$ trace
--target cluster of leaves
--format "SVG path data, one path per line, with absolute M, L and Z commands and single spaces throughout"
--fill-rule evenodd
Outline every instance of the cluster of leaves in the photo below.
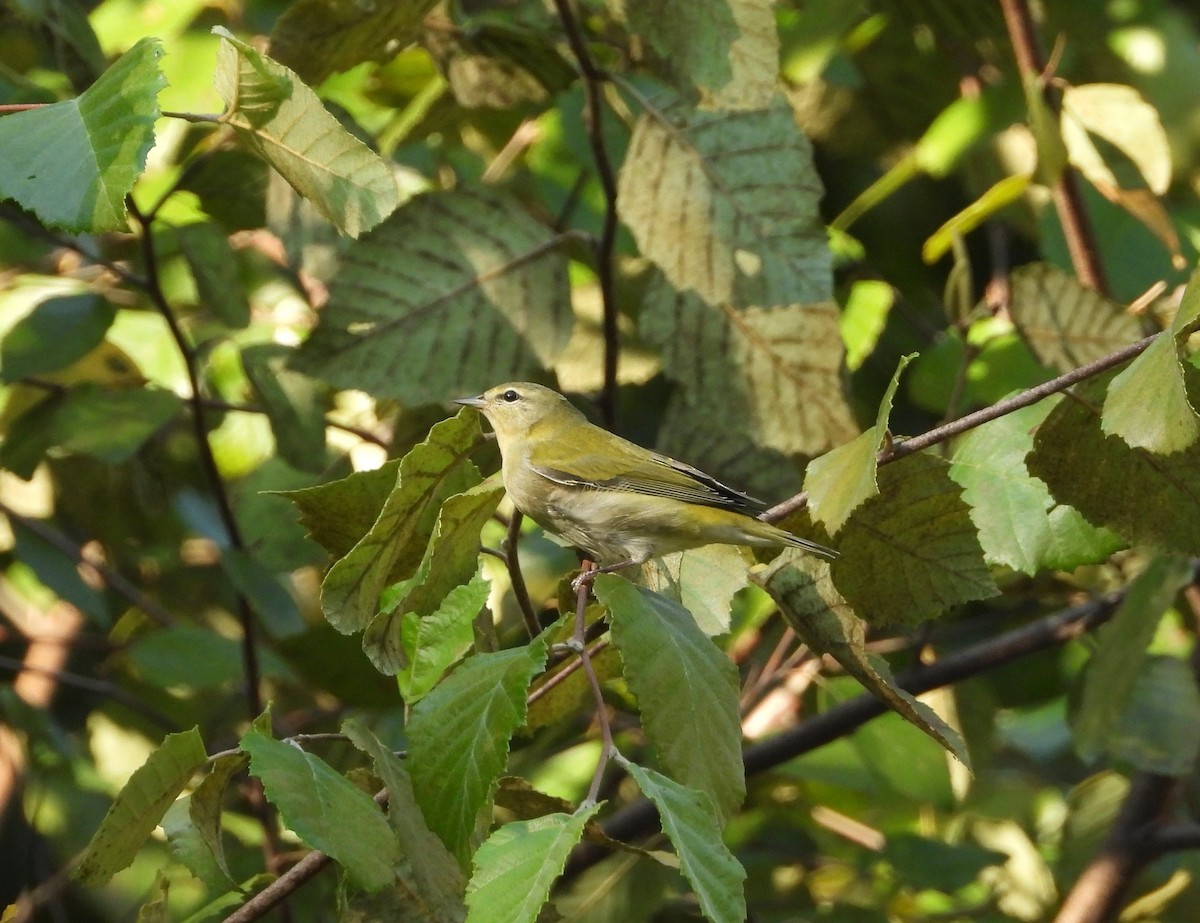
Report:
M 246 4 L 239 22 L 263 28 L 265 47 L 192 0 L 156 20 L 130 0 L 107 0 L 87 17 L 73 4 L 21 4 L 0 51 L 23 65 L 0 76 L 2 99 L 20 110 L 0 116 L 0 215 L 12 278 L 0 292 L 3 509 L 12 527 L 4 580 L 35 611 L 61 599 L 87 621 L 63 630 L 77 672 L 106 669 L 113 697 L 64 734 L 19 691 L 0 706 L 29 742 L 26 771 L 52 809 L 30 811 L 20 835 L 41 838 L 66 816 L 59 863 L 86 844 L 75 877 L 114 915 L 135 900 L 142 920 L 254 918 L 307 880 L 277 867 L 279 832 L 339 863 L 344 886 L 323 892 L 344 920 L 535 921 L 572 855 L 577 859 L 557 906 L 573 919 L 646 919 L 674 902 L 721 923 L 819 908 L 829 918 L 1040 919 L 1071 886 L 1127 788 L 1122 771 L 1189 779 L 1200 754 L 1200 698 L 1175 604 L 1200 552 L 1198 377 L 1191 339 L 1200 323 L 1200 280 L 1183 289 L 1200 146 L 1166 117 L 1192 110 L 1136 67 L 1135 25 L 1174 49 L 1174 74 L 1200 70 L 1193 23 L 1152 2 L 1099 37 L 1072 47 L 1060 112 L 1035 74 L 1020 74 L 999 13 L 946 14 L 901 2 L 710 0 L 664 7 L 591 3 L 434 9 L 431 2 Z M 447 417 L 446 401 L 523 377 L 600 395 L 604 421 L 761 496 L 792 497 L 787 526 L 841 548 L 833 565 L 789 550 L 762 566 L 733 548 L 699 549 L 596 580 L 588 621 L 608 626 L 585 671 L 564 650 L 570 558 L 530 525 L 511 530 L 492 450 L 471 410 Z M 1081 643 L 1036 682 L 1010 673 L 934 701 L 912 695 L 870 641 L 952 615 L 946 637 L 989 636 L 1002 621 L 1118 587 L 1120 602 L 1083 667 Z M 792 638 L 845 671 L 803 700 L 825 710 L 863 685 L 893 713 L 778 774 L 747 797 L 742 663 L 760 691 L 807 674 L 779 666 Z M 1178 288 L 1141 317 L 1077 280 L 1053 202 L 1066 177 L 1082 181 L 1112 295 L 1131 300 L 1161 278 Z M 600 803 L 583 795 L 601 754 L 587 732 L 593 668 L 617 713 L 619 780 Z M 1171 859 L 1139 911 L 1185 920 L 1198 906 L 1181 859 Z M 649 800 L 674 853 L 613 841 L 616 803 L 632 816 Z M 1074 39 L 1093 25 L 1085 0 L 1057 0 L 1042 25 Z M 975 299 L 972 264 L 1005 277 L 1006 296 Z M 84 755 L 89 746 L 146 754 L 139 768 Z M 585 846 L 625 850 L 593 876 Z M 952 425 L 906 446 L 892 435 L 942 421 Z M 1012 272 L 997 235 L 1030 253 Z M 1042 777 L 1016 779 L 1005 770 L 1030 763 Z M 794 817 L 797 785 L 814 807 Z M 780 830 L 805 838 L 781 853 Z

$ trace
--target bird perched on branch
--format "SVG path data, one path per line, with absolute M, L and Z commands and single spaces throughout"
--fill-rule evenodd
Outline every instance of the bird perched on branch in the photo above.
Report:
M 561 394 L 538 384 L 519 382 L 499 385 L 476 397 L 454 401 L 479 410 L 493 427 L 502 457 L 502 475 L 506 491 L 518 509 L 544 527 L 593 556 L 603 572 L 646 562 L 650 557 L 714 543 L 796 547 L 827 558 L 838 557 L 834 550 L 807 540 L 754 517 L 765 505 L 695 468 L 632 443 L 593 424 Z

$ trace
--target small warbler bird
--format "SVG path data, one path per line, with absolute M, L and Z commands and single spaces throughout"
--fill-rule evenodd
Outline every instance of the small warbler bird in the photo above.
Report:
M 650 557 L 714 543 L 767 546 L 783 544 L 834 559 L 838 553 L 753 517 L 766 506 L 693 467 L 644 448 L 594 425 L 562 395 L 542 385 L 521 382 L 499 385 L 478 396 L 454 401 L 481 411 L 493 428 L 502 457 L 502 475 L 505 488 L 517 508 L 536 522 L 592 556 L 605 572 L 646 562 Z

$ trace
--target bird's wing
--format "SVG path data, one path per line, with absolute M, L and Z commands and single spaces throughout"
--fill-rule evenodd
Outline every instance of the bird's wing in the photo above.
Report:
M 611 451 L 621 446 L 613 445 L 603 455 L 577 453 L 568 458 L 560 458 L 557 465 L 533 465 L 534 470 L 543 477 L 560 484 L 602 490 L 617 490 L 678 500 L 685 502 L 755 514 L 766 507 L 762 501 L 735 490 L 696 468 L 670 458 L 641 449 L 626 451 Z

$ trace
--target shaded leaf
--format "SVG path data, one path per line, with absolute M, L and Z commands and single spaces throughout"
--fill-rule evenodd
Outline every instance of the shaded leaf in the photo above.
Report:
M 831 303 L 736 310 L 706 306 L 695 294 L 679 294 L 661 280 L 648 291 L 641 321 L 645 338 L 663 347 L 664 371 L 681 385 L 686 402 L 671 405 L 674 416 L 689 415 L 691 425 L 711 433 L 713 419 L 724 421 L 723 439 L 730 429 L 746 435 L 752 443 L 787 454 L 815 455 L 854 437 L 858 430 L 844 396 L 841 377 L 842 347 L 836 306 Z
M 236 258 L 227 236 L 210 223 L 196 223 L 175 229 L 180 247 L 194 278 L 200 303 L 215 314 L 227 326 L 238 329 L 247 327 L 250 320 L 250 307 L 240 275 Z
M 63 369 L 81 359 L 100 344 L 115 317 L 115 311 L 108 302 L 91 293 L 49 298 L 41 302 L 27 315 L 11 327 L 0 344 L 0 377 L 8 383 L 27 377 L 36 377 Z
M 291 501 L 300 512 L 300 521 L 314 540 L 328 551 L 333 558 L 341 558 L 353 548 L 371 528 L 396 486 L 402 459 L 392 459 L 376 469 L 354 473 L 342 479 L 306 488 L 272 492 Z
M 1080 565 L 1099 562 L 1121 547 L 1121 540 L 1106 529 L 1094 527 L 1072 507 L 1056 503 L 1045 483 L 1029 474 L 1024 461 L 1034 442 L 1034 432 L 1058 402 L 1054 397 L 983 424 L 966 434 L 955 447 L 948 475 L 961 486 L 987 560 L 1032 575 L 1042 568 L 1070 570 Z
M 1106 750 L 1123 714 L 1131 707 L 1130 696 L 1147 660 L 1147 648 L 1165 611 L 1171 606 L 1179 590 L 1191 580 L 1191 563 L 1184 557 L 1161 556 L 1152 560 L 1143 572 L 1131 582 L 1114 616 L 1098 633 L 1097 646 L 1085 673 L 1082 696 L 1071 726 L 1076 748 L 1085 760 L 1095 760 Z
M 831 535 L 836 535 L 854 509 L 867 499 L 878 493 L 877 474 L 877 456 L 888 435 L 888 422 L 894 397 L 902 372 L 916 354 L 903 356 L 879 405 L 875 425 L 850 441 L 811 461 L 805 471 L 805 489 L 809 494 L 809 509 L 813 519 L 822 523 Z
M 766 108 L 773 100 L 779 66 L 779 45 L 773 5 L 767 0 L 683 0 L 648 6 L 634 2 L 625 8 L 633 29 L 655 49 L 680 92 L 698 94 L 701 107 L 724 110 Z
M 355 882 L 368 891 L 380 890 L 393 882 L 395 866 L 401 858 L 398 842 L 377 804 L 365 793 L 323 761 L 294 745 L 276 740 L 257 730 L 252 730 L 241 738 L 241 748 L 251 756 L 250 771 L 262 781 L 267 798 L 278 808 L 284 821 L 306 844 L 322 851 L 340 863 Z
M 466 912 L 462 899 L 466 883 L 460 866 L 441 841 L 428 827 L 415 797 L 411 780 L 402 762 L 377 736 L 358 720 L 350 719 L 343 723 L 342 730 L 356 747 L 371 757 L 377 775 L 381 778 L 388 790 L 388 818 L 397 835 L 401 850 L 408 861 L 408 869 L 400 868 L 401 875 L 411 874 L 413 888 L 431 919 L 438 922 L 464 919 Z
M 168 907 L 168 897 L 170 881 L 160 869 L 156 875 L 154 884 L 146 901 L 139 907 L 134 923 L 173 923 L 171 914 Z
M 282 344 L 264 343 L 245 347 L 241 353 L 243 367 L 266 411 L 280 456 L 297 470 L 319 473 L 326 468 L 326 390 L 311 378 L 288 367 L 287 363 L 295 350 Z
M 595 596 L 607 609 L 615 646 L 621 651 L 625 678 L 638 701 L 644 730 L 667 772 L 683 784 L 709 795 L 721 818 L 729 818 L 745 799 L 745 782 L 741 751 L 741 726 L 739 710 L 740 677 L 730 658 L 699 629 L 689 612 L 673 600 L 638 587 L 613 574 L 601 574 L 594 581 Z
M 296 357 L 295 367 L 336 384 L 414 403 L 430 402 L 477 393 L 501 381 L 533 377 L 552 364 L 567 342 L 572 319 L 566 273 L 566 259 L 550 229 L 531 219 L 511 196 L 489 189 L 476 188 L 423 194 L 411 200 L 390 219 L 345 252 L 317 326 Z
M 550 887 L 562 871 L 570 851 L 580 840 L 585 825 L 599 809 L 599 804 L 579 808 L 574 814 L 556 813 L 526 821 L 509 822 L 498 829 L 480 846 L 473 859 L 474 871 L 467 889 L 468 923 L 533 923 L 549 897 Z
M 525 731 L 530 733 L 569 717 L 577 716 L 581 710 L 594 703 L 590 683 L 584 670 L 570 667 L 575 662 L 567 658 L 541 676 L 531 690 L 531 695 L 537 693 L 555 677 L 564 672 L 570 671 L 566 678 L 553 683 L 550 689 L 529 703 Z M 593 670 L 600 684 L 622 676 L 622 668 L 620 654 L 612 644 L 591 655 Z
M 1083 286 L 1072 276 L 1048 263 L 1034 263 L 1019 267 L 1010 275 L 1012 316 L 1020 333 L 1041 362 L 1059 372 L 1066 372 L 1106 355 L 1141 338 L 1142 334 L 1138 321 L 1119 305 Z
M 442 501 L 478 482 L 479 476 L 468 456 L 482 439 L 477 414 L 465 407 L 458 415 L 433 426 L 426 440 L 411 450 L 401 462 L 396 488 L 388 497 L 370 530 L 328 571 L 322 584 L 321 605 L 330 623 L 345 634 L 364 629 L 379 610 L 379 594 L 390 582 L 413 575 L 422 559 Z
M 271 33 L 270 53 L 275 60 L 295 71 L 305 82 L 316 85 L 332 74 L 344 71 L 368 61 L 384 61 L 415 40 L 424 16 L 434 4 L 434 0 L 367 0 L 298 0 L 286 8 L 276 21 Z
M 902 717 L 926 733 L 965 765 L 971 766 L 963 739 L 929 707 L 895 684 L 886 661 L 866 650 L 866 626 L 831 581 L 828 563 L 803 554 L 785 551 L 763 571 L 753 577 L 777 602 L 785 619 L 801 639 L 813 649 L 831 655 L 869 691 Z
M 544 667 L 547 643 L 544 634 L 527 647 L 471 656 L 413 708 L 408 727 L 410 773 L 417 798 L 429 826 L 462 863 L 466 861 L 479 812 L 488 804 L 493 784 L 505 766 L 510 737 L 524 722 L 526 693 L 532 676 Z M 445 782 L 454 779 L 453 787 Z
M 354 238 L 378 224 L 398 206 L 401 196 L 390 166 L 358 139 L 348 132 L 291 70 L 263 55 L 218 25 L 213 32 L 221 37 L 215 83 L 227 107 L 221 120 L 235 129 L 244 143 L 262 157 L 342 232 Z
M 853 609 L 873 624 L 916 624 L 961 603 L 998 594 L 984 561 L 982 549 L 960 487 L 948 476 L 949 465 L 942 459 L 926 453 L 917 453 L 878 469 L 880 493 L 857 508 L 840 535 L 841 556 L 831 565 L 834 583 Z
M 160 115 L 156 96 L 166 83 L 157 64 L 164 51 L 156 39 L 144 38 L 112 64 L 98 80 L 76 99 L 4 116 L 0 121 L 0 158 L 5 166 L 0 172 L 0 198 L 12 198 L 46 224 L 79 232 L 126 230 L 125 199 L 143 168 L 154 141 L 154 122 Z
M 302 632 L 306 626 L 295 600 L 276 574 L 265 567 L 254 555 L 238 549 L 228 548 L 223 550 L 219 565 L 235 588 L 250 604 L 260 619 L 262 624 L 273 637 L 284 637 Z
M 167 811 L 161 822 L 172 857 L 186 867 L 212 891 L 219 893 L 237 886 L 236 882 L 231 878 L 220 839 L 220 801 L 228 776 L 219 763 L 211 774 L 205 777 L 205 784 L 220 772 L 219 788 L 211 786 L 204 795 L 199 790 L 176 800 Z M 195 820 L 195 808 L 199 800 L 208 801 L 207 809 L 215 813 L 215 826 L 208 826 L 203 834 Z M 243 755 L 222 758 L 225 767 L 233 763 L 235 773 L 244 769 L 248 761 Z M 215 840 L 209 839 L 208 834 L 215 834 Z
M 733 546 L 716 544 L 653 558 L 642 567 L 643 582 L 647 588 L 681 604 L 705 634 L 715 636 L 729 631 L 733 597 L 748 583 L 747 566 L 752 560 L 744 550 Z
M 510 109 L 528 103 L 544 103 L 554 93 L 566 88 L 577 76 L 575 69 L 565 61 L 555 46 L 556 36 L 494 20 L 476 20 L 467 28 L 453 32 L 430 30 L 422 40 L 444 74 L 456 101 L 465 108 Z
M 132 862 L 169 807 L 207 757 L 199 731 L 194 727 L 188 731 L 167 735 L 160 746 L 152 752 L 146 762 L 134 772 L 118 794 L 90 841 L 74 873 L 75 877 L 86 885 L 101 885 Z
M 73 389 L 54 413 L 53 422 L 54 441 L 63 448 L 91 456 L 109 464 L 120 464 L 129 460 L 143 444 L 182 410 L 182 400 L 172 392 L 155 388 L 121 391 L 112 391 L 93 384 Z
M 682 786 L 662 774 L 625 761 L 625 766 L 645 795 L 658 809 L 663 828 L 678 853 L 683 872 L 695 891 L 705 917 L 714 923 L 741 923 L 747 918 L 743 885 L 745 871 L 723 842 L 715 808 L 707 795 Z
M 823 301 L 831 296 L 830 258 L 818 205 L 823 188 L 812 164 L 810 144 L 796 126 L 791 108 L 778 96 L 769 105 L 749 112 L 699 112 L 677 105 L 645 113 L 638 119 L 619 178 L 618 206 L 642 253 L 658 265 L 676 290 L 693 290 L 709 305 L 729 304 L 735 307 L 791 305 Z
M 226 877 L 230 876 L 221 836 L 222 797 L 232 778 L 245 769 L 248 761 L 244 754 L 222 756 L 215 760 L 209 773 L 187 800 L 190 820 L 218 866 Z
M 892 865 L 901 880 L 914 889 L 933 889 L 948 894 L 958 891 L 973 882 L 983 869 L 1003 863 L 1007 858 L 1007 854 L 966 842 L 950 843 L 910 833 L 889 834 L 882 856 Z
M 1108 740 L 1108 749 L 1114 758 L 1129 763 L 1140 771 L 1187 778 L 1193 773 L 1200 750 L 1200 693 L 1197 689 L 1194 675 L 1186 661 L 1173 657 L 1159 656 L 1147 659 L 1137 676 L 1123 714 Z
M 1129 543 L 1140 543 L 1190 554 L 1200 554 L 1200 443 L 1166 457 L 1131 447 L 1118 437 L 1104 435 L 1101 428 L 1101 401 L 1111 376 L 1104 375 L 1075 387 L 1071 399 L 1061 401 L 1036 432 L 1033 450 L 1026 462 L 1031 474 L 1042 479 L 1059 502 L 1073 505 L 1089 521 L 1110 528 Z

